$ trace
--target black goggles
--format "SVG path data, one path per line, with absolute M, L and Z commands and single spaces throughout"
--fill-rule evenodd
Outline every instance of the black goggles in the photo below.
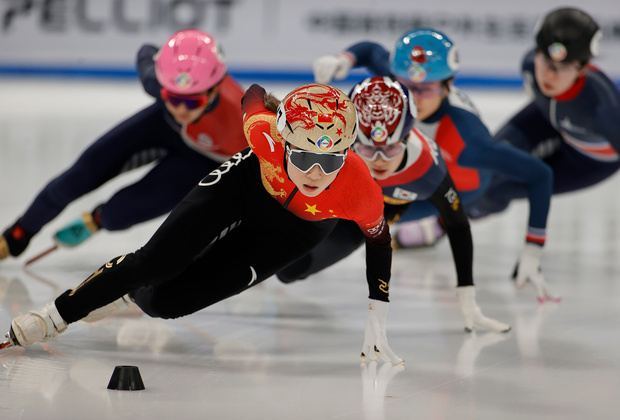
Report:
M 163 87 L 160 91 L 161 96 L 164 101 L 169 102 L 172 106 L 176 108 L 183 102 L 188 110 L 193 110 L 207 105 L 209 101 L 209 96 L 205 94 L 191 95 L 177 95 L 171 92 L 164 88 Z
M 287 144 L 286 148 L 286 152 L 289 157 L 289 162 L 297 169 L 304 173 L 308 173 L 317 164 L 325 175 L 329 175 L 339 170 L 343 167 L 347 152 L 343 153 L 316 153 L 298 149 L 291 149 Z

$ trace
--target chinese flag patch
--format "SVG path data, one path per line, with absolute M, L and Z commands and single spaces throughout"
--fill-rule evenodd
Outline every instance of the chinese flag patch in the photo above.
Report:
M 331 113 L 318 113 L 318 123 L 333 123 L 333 118 Z

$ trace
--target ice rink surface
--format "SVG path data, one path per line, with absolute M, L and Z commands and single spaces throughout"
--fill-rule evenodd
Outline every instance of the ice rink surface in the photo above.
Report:
M 516 291 L 509 277 L 523 243 L 528 209 L 525 202 L 514 202 L 505 213 L 472 223 L 475 246 L 475 277 L 479 303 L 484 313 L 514 326 L 506 336 L 483 330 L 466 335 L 455 292 L 455 274 L 447 239 L 430 248 L 395 252 L 387 327 L 391 348 L 407 361 L 403 367 L 380 363 L 359 363 L 367 308 L 367 290 L 362 249 L 333 267 L 305 281 L 284 286 L 274 277 L 249 291 L 182 319 L 162 320 L 139 316 L 109 318 L 93 324 L 75 323 L 59 337 L 43 345 L 0 351 L 0 419 L 7 419 L 305 419 L 378 420 L 413 419 L 616 419 L 620 410 L 620 336 L 617 329 L 620 318 L 620 245 L 619 176 L 589 190 L 553 198 L 542 268 L 553 290 L 564 298 L 560 304 L 537 304 L 533 287 Z M 0 79 L 0 229 L 12 224 L 46 182 L 68 166 L 94 138 L 151 101 L 136 82 L 51 81 Z M 51 237 L 57 228 L 104 200 L 110 193 L 140 176 L 141 170 L 120 178 L 73 203 L 36 237 L 21 258 L 0 262 L 0 329 L 4 334 L 14 316 L 42 306 L 63 291 L 76 286 L 103 263 L 142 245 L 161 222 L 162 218 L 119 233 L 101 232 L 77 249 L 61 249 L 25 269 L 23 263 L 52 244 Z M 526 101 L 520 91 L 468 90 L 492 131 Z M 116 365 L 138 365 L 146 387 L 145 391 L 113 391 L 106 388 Z M 292 86 L 264 85 L 281 96 Z

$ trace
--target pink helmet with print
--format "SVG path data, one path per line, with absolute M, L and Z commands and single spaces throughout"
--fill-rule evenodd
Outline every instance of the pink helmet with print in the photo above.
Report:
M 157 80 L 166 89 L 174 93 L 182 95 L 192 95 L 208 90 L 221 81 L 226 72 L 226 65 L 223 53 L 215 38 L 204 32 L 194 29 L 178 31 L 170 37 L 157 53 L 155 60 L 155 68 Z

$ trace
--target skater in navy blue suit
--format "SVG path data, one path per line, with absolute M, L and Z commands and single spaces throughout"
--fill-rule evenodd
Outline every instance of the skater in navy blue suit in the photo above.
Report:
M 242 116 L 240 102 L 244 91 L 227 73 L 226 63 L 216 40 L 208 34 L 197 30 L 189 29 L 174 33 L 161 49 L 149 44 L 141 46 L 137 55 L 138 74 L 145 91 L 154 98 L 153 103 L 125 120 L 99 138 L 83 152 L 73 165 L 46 185 L 15 223 L 0 236 L 0 259 L 21 255 L 33 237 L 48 223 L 57 217 L 70 203 L 123 173 L 154 162 L 153 168 L 139 180 L 115 193 L 105 202 L 88 211 L 54 234 L 56 244 L 75 247 L 101 228 L 112 231 L 123 230 L 167 213 L 208 173 L 247 145 L 242 129 Z
M 591 64 L 589 60 L 597 54 L 601 32 L 595 21 L 583 11 L 570 8 L 554 10 L 545 19 L 536 36 L 537 47 L 526 54 L 522 65 L 525 87 L 532 96 L 533 100 L 514 116 L 495 136 L 495 141 L 508 143 L 541 159 L 552 168 L 554 175 L 553 194 L 575 191 L 592 186 L 614 174 L 620 167 L 620 93 L 617 86 L 602 71 Z M 497 212 L 506 208 L 512 199 L 523 197 L 523 184 L 497 176 L 483 198 L 477 203 L 475 210 L 481 214 Z
M 438 146 L 466 210 L 470 203 L 482 195 L 490 183 L 492 174 L 496 173 L 518 181 L 523 187 L 531 205 L 525 242 L 519 263 L 519 286 L 529 280 L 536 285 L 538 299 L 555 299 L 538 272 L 540 253 L 546 239 L 546 226 L 551 196 L 552 174 L 549 167 L 528 153 L 502 143 L 495 142 L 466 94 L 452 85 L 459 66 L 458 53 L 455 44 L 444 34 L 434 29 L 418 29 L 408 32 L 398 39 L 392 53 L 377 43 L 365 41 L 353 45 L 339 54 L 321 57 L 314 62 L 314 74 L 317 81 L 325 83 L 329 80 L 345 78 L 352 67 L 366 67 L 376 75 L 391 75 L 410 89 L 418 106 L 418 116 L 415 127 L 433 140 Z M 437 210 L 427 201 L 420 201 L 412 204 L 409 210 L 402 217 L 394 236 L 400 247 L 410 247 L 433 244 L 445 231 L 438 218 Z M 533 249 L 538 253 L 530 258 Z M 531 264 L 532 257 L 537 260 Z
M 591 64 L 590 60 L 597 55 L 602 34 L 597 23 L 586 12 L 573 8 L 563 8 L 552 11 L 544 18 L 536 34 L 536 47 L 526 54 L 522 66 L 525 87 L 533 100 L 514 116 L 494 137 L 495 142 L 509 144 L 530 154 L 550 167 L 554 174 L 553 194 L 565 193 L 590 187 L 613 175 L 620 167 L 620 93 L 617 86 L 602 71 Z M 472 204 L 469 209 L 470 216 L 480 217 L 501 211 L 508 207 L 511 200 L 526 197 L 525 185 L 519 181 L 496 174 L 485 194 Z M 540 252 L 534 248 L 531 253 Z

